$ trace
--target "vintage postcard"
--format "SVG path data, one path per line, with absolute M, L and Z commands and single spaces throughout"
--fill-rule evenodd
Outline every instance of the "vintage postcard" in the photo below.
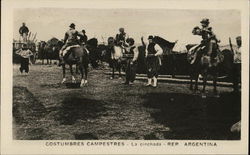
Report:
M 140 1 L 124 0 L 64 0 L 60 1 L 54 0 L 3 0 L 1 15 L 1 114 L 1 154 L 244 154 L 248 154 L 249 75 L 249 2 L 245 0 L 214 0 L 209 1 L 188 0 L 184 1 L 170 0 Z

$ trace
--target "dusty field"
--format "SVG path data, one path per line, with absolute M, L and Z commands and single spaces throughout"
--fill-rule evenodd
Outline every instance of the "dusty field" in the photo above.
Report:
M 35 65 L 31 66 L 30 76 L 19 75 L 18 70 L 18 66 L 14 64 L 13 75 L 13 117 L 14 133 L 15 139 L 51 139 L 55 140 L 64 139 L 123 139 L 190 139 L 225 140 L 230 139 L 235 140 L 239 139 L 240 135 L 234 135 L 230 133 L 230 126 L 240 119 L 240 94 L 233 94 L 231 88 L 219 87 L 220 94 L 220 98 L 214 98 L 211 94 L 211 87 L 208 87 L 208 97 L 203 99 L 200 95 L 193 95 L 189 89 L 187 84 L 159 83 L 158 89 L 143 87 L 144 81 L 136 81 L 134 86 L 126 86 L 121 84 L 122 80 L 118 79 L 110 80 L 108 75 L 104 75 L 105 70 L 91 70 L 89 74 L 89 84 L 83 88 L 74 88 L 69 84 L 60 84 L 61 79 L 61 68 L 49 65 Z M 70 78 L 68 71 L 68 80 Z

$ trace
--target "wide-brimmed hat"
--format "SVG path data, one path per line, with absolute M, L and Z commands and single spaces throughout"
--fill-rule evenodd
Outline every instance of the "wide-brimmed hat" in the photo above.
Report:
M 72 22 L 69 27 L 74 28 L 75 26 L 74 22 L 73 24 Z
M 119 31 L 124 32 L 124 28 L 119 28 Z
M 203 18 L 200 22 L 200 23 L 209 24 L 210 23 L 208 18 Z
M 151 35 L 149 35 L 148 39 L 152 39 L 155 38 Z

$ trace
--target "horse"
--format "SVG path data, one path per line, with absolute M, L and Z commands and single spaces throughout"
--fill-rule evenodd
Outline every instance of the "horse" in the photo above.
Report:
M 190 90 L 192 90 L 195 92 L 198 90 L 198 79 L 200 74 L 202 75 L 203 79 L 203 87 L 202 92 L 204 95 L 207 82 L 208 75 L 211 75 L 213 79 L 213 91 L 214 95 L 218 95 L 217 88 L 217 78 L 219 74 L 223 72 L 225 74 L 230 76 L 233 61 L 232 60 L 233 53 L 226 49 L 222 51 L 218 50 L 217 57 L 216 55 L 216 60 L 217 60 L 214 65 L 210 66 L 209 67 L 208 58 L 209 60 L 208 56 L 204 55 L 202 49 L 196 51 L 196 58 L 193 63 L 189 63 L 190 73 Z M 188 57 L 190 56 L 191 48 L 195 46 L 195 44 L 190 44 L 186 46 L 186 47 L 188 51 Z M 195 80 L 195 88 L 193 89 L 193 80 Z
M 121 75 L 122 61 L 123 53 L 123 49 L 115 43 L 115 39 L 113 37 L 109 37 L 108 40 L 108 49 L 110 52 L 111 57 L 110 62 L 112 69 L 112 77 L 111 75 L 110 79 L 114 79 L 115 77 L 115 73 L 114 75 L 115 69 L 118 70 L 119 74 L 119 79 L 121 79 Z
M 79 69 L 81 74 L 81 78 L 80 87 L 82 87 L 86 85 L 87 84 L 88 66 L 89 62 L 89 58 L 88 53 L 85 47 L 81 45 L 82 46 L 78 45 L 79 46 L 74 46 L 70 48 L 68 52 L 64 58 L 64 63 L 62 64 L 63 74 L 63 79 L 61 82 L 62 84 L 66 82 L 66 75 L 65 77 L 66 71 L 66 64 L 70 65 L 69 66 L 72 79 L 72 83 L 76 83 L 76 81 L 73 70 L 73 65 L 76 65 Z M 61 47 L 63 44 L 60 40 L 59 43 Z M 75 53 L 75 57 L 73 55 L 73 51 Z M 77 57 L 76 61 L 75 58 L 76 56 Z

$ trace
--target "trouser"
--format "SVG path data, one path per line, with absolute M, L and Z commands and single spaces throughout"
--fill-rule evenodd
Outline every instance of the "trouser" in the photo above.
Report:
M 233 87 L 234 91 L 238 91 L 239 87 L 238 86 L 240 82 L 241 84 L 241 63 L 235 63 L 233 64 L 232 77 Z
M 148 78 L 151 78 L 156 77 L 157 79 L 159 70 L 160 69 L 159 58 L 155 56 L 151 57 L 149 57 L 146 59 L 147 63 L 147 74 Z
M 27 73 L 29 72 L 29 58 L 21 58 L 21 64 L 19 69 L 21 73 L 24 71 Z
M 134 82 L 136 75 L 136 67 L 137 65 L 135 61 L 133 64 L 131 64 L 132 60 L 133 59 L 128 59 L 127 61 L 126 68 L 126 83 L 130 82 Z

